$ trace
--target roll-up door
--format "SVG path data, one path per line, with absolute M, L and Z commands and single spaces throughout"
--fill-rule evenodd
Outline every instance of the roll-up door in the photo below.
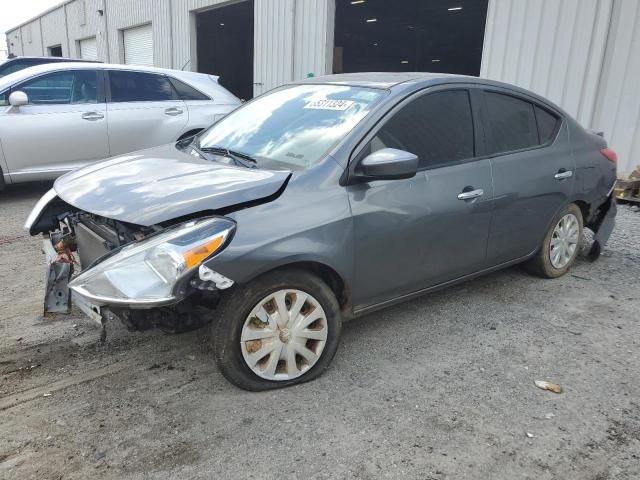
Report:
M 98 60 L 97 53 L 97 44 L 96 37 L 92 37 L 86 39 L 80 40 L 80 58 L 87 60 Z
M 148 24 L 143 26 L 127 29 L 123 31 L 124 43 L 124 63 L 133 65 L 154 66 L 153 50 L 152 25 Z

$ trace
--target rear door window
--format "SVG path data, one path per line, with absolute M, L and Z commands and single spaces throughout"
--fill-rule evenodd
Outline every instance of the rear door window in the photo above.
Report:
M 142 72 L 124 71 L 109 71 L 109 81 L 111 93 L 111 102 L 117 103 L 122 102 L 166 101 L 176 100 L 177 96 L 169 81 L 166 76 L 162 75 Z
M 420 168 L 428 168 L 455 163 L 474 157 L 474 132 L 469 94 L 467 90 L 451 90 L 426 94 L 410 102 L 397 112 L 393 116 L 378 132 L 365 149 L 363 156 L 383 148 L 394 148 L 410 152 L 418 156 Z
M 533 104 L 524 100 L 508 95 L 491 92 L 485 92 L 487 119 L 489 124 L 490 138 L 488 149 L 489 154 L 505 153 L 533 147 L 539 145 L 538 134 Z

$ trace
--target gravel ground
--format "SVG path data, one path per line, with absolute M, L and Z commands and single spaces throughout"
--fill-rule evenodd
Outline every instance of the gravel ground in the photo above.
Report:
M 99 327 L 76 312 L 67 318 L 43 319 L 41 314 L 44 268 L 38 239 L 27 237 L 20 228 L 29 210 L 47 186 L 11 188 L 0 195 L 2 222 L 0 239 L 0 479 L 78 479 L 111 478 L 154 479 L 267 478 L 554 479 L 599 480 L 640 478 L 640 213 L 621 205 L 616 230 L 600 261 L 592 264 L 581 259 L 569 275 L 557 280 L 539 280 L 514 267 L 348 323 L 337 355 L 330 369 L 317 381 L 284 390 L 260 394 L 243 392 L 224 381 L 214 365 L 201 330 L 173 337 L 159 333 L 131 333 L 113 324 L 106 344 L 99 345 Z M 556 394 L 535 388 L 534 380 L 548 380 L 562 384 L 564 393 Z

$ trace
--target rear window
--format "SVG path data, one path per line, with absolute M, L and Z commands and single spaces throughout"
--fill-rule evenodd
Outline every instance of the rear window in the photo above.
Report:
M 558 117 L 543 109 L 535 105 L 535 112 L 537 123 L 540 143 L 545 144 L 553 140 L 559 121 Z
M 168 78 L 177 92 L 180 99 L 185 101 L 192 100 L 211 100 L 208 96 L 200 92 L 194 88 L 188 85 L 181 81 L 174 78 Z
M 512 96 L 489 92 L 485 92 L 487 114 L 491 132 L 489 150 L 489 154 L 503 153 L 533 147 L 539 144 L 534 107 L 531 103 Z

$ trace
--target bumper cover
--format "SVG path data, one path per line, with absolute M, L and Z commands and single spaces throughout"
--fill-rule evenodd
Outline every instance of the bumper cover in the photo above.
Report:
M 594 261 L 600 257 L 604 246 L 609 239 L 615 225 L 615 218 L 617 211 L 616 199 L 613 195 L 609 195 L 607 201 L 601 206 L 599 215 L 589 226 L 594 232 L 594 242 L 587 256 L 588 256 L 589 260 Z

